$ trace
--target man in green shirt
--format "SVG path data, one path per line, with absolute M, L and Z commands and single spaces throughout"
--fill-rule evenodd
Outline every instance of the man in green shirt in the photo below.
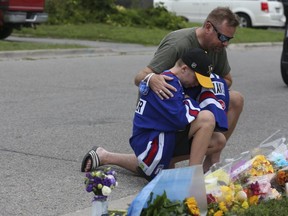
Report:
M 231 69 L 227 57 L 227 53 L 225 48 L 229 45 L 229 40 L 233 38 L 239 23 L 238 17 L 228 7 L 217 7 L 209 13 L 202 27 L 189 28 L 177 30 L 170 33 L 162 40 L 153 58 L 147 67 L 138 73 L 135 78 L 135 84 L 137 85 L 150 73 L 160 74 L 164 70 L 172 67 L 179 57 L 186 49 L 198 47 L 207 51 L 215 70 L 213 72 L 225 79 L 230 90 L 230 100 L 229 109 L 227 114 L 228 120 L 228 131 L 224 132 L 227 141 L 228 140 L 235 128 L 243 108 L 244 102 L 243 96 L 238 92 L 231 89 L 232 81 L 232 77 L 230 73 Z M 162 99 L 171 97 L 175 90 L 173 86 L 170 85 L 165 81 L 170 79 L 169 77 L 154 75 L 149 82 L 149 87 Z

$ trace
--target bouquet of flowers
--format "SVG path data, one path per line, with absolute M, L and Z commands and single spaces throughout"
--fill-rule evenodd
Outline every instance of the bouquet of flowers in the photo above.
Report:
M 245 162 L 245 163 L 238 167 L 237 166 L 232 167 L 231 174 L 230 174 L 232 182 L 240 181 L 242 184 L 246 182 L 249 178 L 254 177 L 266 175 L 275 173 L 272 165 L 267 159 L 264 155 L 256 155 L 255 157 Z
M 249 206 L 248 198 L 241 185 L 237 185 L 231 184 L 229 185 L 224 185 L 219 187 L 219 190 L 207 195 L 208 209 L 208 211 L 207 215 L 210 216 L 226 215 L 230 212 L 233 212 L 235 216 L 236 214 L 248 208 Z
M 112 191 L 118 184 L 117 180 L 116 179 L 116 172 L 109 167 L 107 168 L 102 169 L 104 170 L 97 170 L 90 173 L 86 173 L 85 184 L 86 186 L 86 190 L 88 193 L 93 192 L 95 196 L 94 195 L 94 200 L 106 200 Z

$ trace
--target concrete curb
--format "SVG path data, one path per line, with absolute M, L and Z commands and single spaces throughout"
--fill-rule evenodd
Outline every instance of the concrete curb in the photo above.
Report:
M 87 48 L 83 49 L 64 49 L 52 50 L 54 49 L 48 50 L 34 50 L 28 51 L 30 50 L 20 51 L 4 51 L 0 52 L 0 60 L 13 59 L 45 58 L 55 58 L 61 56 L 70 57 L 75 56 L 84 56 L 82 55 L 89 56 L 97 56 L 118 55 L 123 55 L 135 53 L 145 53 L 149 52 L 149 53 L 154 51 L 154 49 L 152 50 L 147 49 L 143 51 L 135 50 L 117 50 L 106 48 Z
M 125 197 L 117 200 L 109 201 L 109 207 L 108 205 L 109 210 L 127 210 L 129 206 L 133 200 L 136 196 L 137 195 L 132 195 Z M 69 213 L 61 216 L 84 216 L 91 215 L 92 208 L 91 207 L 80 210 L 79 210 L 75 212 Z
M 270 47 L 281 46 L 284 44 L 281 42 L 266 42 L 264 43 L 244 43 L 234 44 L 230 44 L 228 47 L 228 49 L 239 48 L 245 48 L 262 47 Z

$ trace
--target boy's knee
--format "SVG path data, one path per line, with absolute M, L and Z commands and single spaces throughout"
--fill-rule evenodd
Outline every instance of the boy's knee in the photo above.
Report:
M 211 112 L 207 110 L 202 110 L 204 111 L 200 111 L 197 117 L 197 119 L 200 123 L 201 124 L 203 125 L 204 124 L 208 126 L 210 126 L 214 128 L 215 126 L 215 118 L 212 112 Z

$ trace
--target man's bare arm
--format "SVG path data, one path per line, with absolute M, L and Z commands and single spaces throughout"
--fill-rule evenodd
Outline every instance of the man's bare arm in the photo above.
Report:
M 173 93 L 170 91 L 176 91 L 176 88 L 166 82 L 166 80 L 172 80 L 173 78 L 168 76 L 156 74 L 152 76 L 149 82 L 149 87 L 162 99 L 166 99 L 172 97 L 173 97 Z M 135 85 L 139 86 L 140 83 L 148 74 L 153 73 L 152 69 L 148 68 L 150 67 L 145 67 L 144 69 L 139 72 L 136 76 L 134 80 Z
M 150 69 L 151 68 L 146 67 L 138 73 L 135 77 L 134 82 L 136 86 L 139 86 L 140 82 L 149 74 L 154 72 Z
M 226 81 L 228 88 L 230 88 L 232 84 L 233 80 L 232 82 L 232 77 L 230 73 L 228 73 L 224 78 L 225 82 Z

